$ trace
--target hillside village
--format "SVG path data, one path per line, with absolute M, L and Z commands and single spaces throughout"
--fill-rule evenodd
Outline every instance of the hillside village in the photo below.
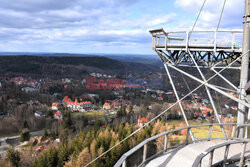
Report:
M 135 75 L 131 74 L 127 77 L 123 77 L 105 73 L 89 73 L 87 76 L 76 79 L 67 77 L 61 79 L 41 78 L 43 79 L 22 76 L 10 77 L 0 77 L 0 92 L 6 96 L 0 96 L 0 133 L 7 136 L 10 132 L 21 135 L 24 139 L 20 142 L 19 138 L 10 138 L 8 142 L 18 146 L 22 151 L 26 147 L 32 146 L 32 156 L 38 157 L 48 150 L 51 145 L 59 148 L 66 135 L 68 136 L 86 131 L 99 129 L 103 130 L 108 127 L 118 128 L 123 123 L 127 123 L 136 127 L 142 127 L 155 116 L 174 103 L 175 99 L 174 93 L 170 87 L 162 87 L 162 85 L 153 82 L 161 83 L 166 80 L 160 73 L 152 76 L 154 78 L 147 78 L 148 74 L 141 75 L 137 74 Z M 188 118 L 196 122 L 211 122 L 216 121 L 212 107 L 207 97 L 201 93 L 193 93 L 191 96 L 181 101 Z M 222 109 L 219 113 L 223 122 L 233 122 L 237 107 L 232 103 L 226 102 L 215 104 Z M 162 121 L 183 120 L 182 113 L 179 107 L 177 105 L 162 117 Z M 0 154 L 4 156 L 9 147 L 8 143 L 1 141 Z M 178 83 L 179 88 L 178 94 L 182 97 L 185 95 L 184 86 Z M 32 131 L 38 132 L 40 137 L 34 137 L 32 135 L 26 138 L 27 134 L 32 134 Z M 43 132 L 48 137 L 42 137 Z M 7 123 L 9 126 L 2 126 Z M 1 148 L 4 148 L 2 152 Z

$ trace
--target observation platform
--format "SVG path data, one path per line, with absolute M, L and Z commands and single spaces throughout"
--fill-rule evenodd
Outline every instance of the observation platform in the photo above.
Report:
M 178 65 L 190 63 L 191 66 L 189 54 L 192 54 L 197 62 L 199 64 L 210 67 L 212 65 L 218 62 L 223 61 L 227 63 L 234 60 L 242 54 L 242 41 L 243 31 L 237 31 L 239 30 L 231 31 L 192 31 L 192 33 L 189 31 L 177 31 L 167 32 L 163 28 L 159 29 L 149 30 L 152 36 L 152 47 L 157 53 L 164 62 L 170 62 L 175 65 Z
M 242 35 L 243 31 L 194 31 L 191 33 L 188 31 L 179 31 L 165 32 L 163 28 L 159 29 L 151 30 L 149 32 L 151 33 L 153 40 L 152 39 L 152 44 L 153 50 L 163 49 L 168 50 L 173 50 L 178 51 L 185 50 L 188 48 L 192 51 L 213 51 L 218 52 L 222 51 L 229 52 L 242 52 Z
M 207 150 L 212 148 L 216 148 L 217 146 L 224 145 L 214 150 L 213 157 L 212 165 L 215 165 L 220 163 L 224 160 L 225 152 L 225 145 L 227 144 L 237 142 L 235 143 L 237 144 L 231 144 L 228 153 L 227 157 L 227 161 L 239 161 L 244 145 L 243 143 L 237 143 L 238 140 L 231 140 L 229 141 L 213 141 L 201 142 L 187 145 L 166 153 L 165 153 L 159 157 L 154 159 L 147 164 L 146 167 L 173 167 L 173 166 L 177 167 L 181 167 L 183 166 L 188 167 L 197 166 L 199 162 L 197 161 L 197 165 L 195 162 L 198 156 L 199 157 L 203 153 L 207 153 Z M 209 166 L 209 156 L 207 156 L 203 158 L 201 165 L 203 167 Z M 248 151 L 247 151 L 244 156 L 249 158 L 250 156 L 250 152 Z M 250 144 L 247 144 L 246 149 L 246 150 L 250 150 Z

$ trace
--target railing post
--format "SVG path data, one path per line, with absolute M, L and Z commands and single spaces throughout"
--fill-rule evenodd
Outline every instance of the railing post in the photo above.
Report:
M 213 159 L 214 150 L 213 149 L 210 153 L 209 162 L 209 167 L 213 166 L 212 165 Z
M 233 125 L 232 134 L 231 132 L 231 137 L 232 139 L 235 135 L 236 129 L 236 125 Z
M 244 163 L 244 157 L 247 143 L 246 141 L 245 143 L 242 144 L 244 144 L 243 147 L 243 148 L 240 161 L 239 166 L 240 167 L 242 167 Z
M 231 145 L 226 145 L 225 151 L 224 154 L 223 167 L 227 166 L 226 165 L 228 154 L 229 150 L 229 146 Z
M 187 145 L 189 142 L 189 137 L 190 127 L 188 127 L 187 130 L 186 139 L 185 144 Z
M 248 138 L 248 131 L 249 129 L 248 125 L 250 121 L 250 107 L 248 110 L 248 118 L 245 132 L 245 138 Z
M 122 164 L 122 167 L 126 167 L 126 159 L 125 159 Z
M 186 53 L 188 51 L 189 39 L 189 33 L 191 32 L 187 31 L 186 34 Z
M 212 133 L 213 127 L 213 125 L 209 125 L 209 130 L 208 137 L 208 141 L 210 141 Z
M 145 162 L 147 154 L 147 144 L 144 145 L 143 154 L 143 164 Z
M 152 49 L 155 50 L 156 48 L 156 46 L 155 41 L 156 41 L 155 38 L 157 37 L 152 37 Z
M 201 167 L 202 159 L 201 160 L 198 165 L 198 167 Z
M 214 53 L 216 53 L 217 41 L 217 31 L 215 31 L 214 34 Z
M 167 148 L 168 140 L 168 134 L 165 135 L 164 144 L 164 152 Z
M 232 44 L 231 48 L 233 51 L 235 44 L 235 34 L 236 33 L 232 32 Z

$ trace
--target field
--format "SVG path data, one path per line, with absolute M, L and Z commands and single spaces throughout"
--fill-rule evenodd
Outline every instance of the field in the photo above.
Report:
M 193 128 L 191 129 L 193 134 L 195 138 L 200 139 L 208 138 L 209 131 L 209 127 L 207 126 L 203 126 L 205 127 L 201 127 Z M 184 130 L 178 132 L 170 138 L 170 141 L 174 143 L 171 144 L 182 142 L 181 143 L 185 141 L 186 137 L 186 131 Z M 211 138 L 224 138 L 222 131 L 220 127 L 221 126 L 213 126 L 211 136 Z M 186 125 L 184 121 L 170 121 L 167 123 L 175 128 L 173 129 L 179 129 L 177 128 L 185 127 Z M 224 127 L 227 137 L 231 137 L 232 127 L 233 126 L 224 126 Z M 203 122 L 189 121 L 190 126 L 191 125 L 194 125 L 209 124 L 209 123 L 205 121 Z M 191 139 L 190 140 L 191 142 Z
M 72 113 L 72 116 L 75 117 L 79 116 L 94 117 L 99 117 L 104 116 L 105 113 L 102 111 L 90 111 L 88 112 L 78 112 Z

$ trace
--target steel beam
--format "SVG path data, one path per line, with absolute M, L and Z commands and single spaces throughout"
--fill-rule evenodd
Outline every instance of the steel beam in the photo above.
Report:
M 189 126 L 189 124 L 185 113 L 182 105 L 180 101 L 180 99 L 177 92 L 171 76 L 167 66 L 165 63 L 164 66 L 166 71 L 171 84 L 177 100 L 183 116 L 187 126 Z M 190 135 L 192 140 L 194 141 L 194 137 L 191 130 L 190 131 Z
M 238 91 L 238 88 L 232 83 L 227 79 L 215 70 L 212 68 L 210 69 L 214 72 L 225 81 L 232 87 L 236 90 Z
M 245 96 L 245 89 L 244 91 L 245 86 L 248 81 L 248 77 L 249 61 L 250 39 L 249 41 L 250 35 L 250 24 L 249 20 L 250 16 L 250 0 L 245 0 L 245 13 L 244 20 L 243 39 L 243 50 L 242 54 L 245 54 L 242 59 L 241 70 L 240 83 L 239 90 L 240 88 L 240 93 L 239 97 L 242 101 L 243 100 L 245 99 L 244 94 Z M 239 102 L 238 107 L 237 122 L 239 124 L 244 124 L 245 120 L 244 121 L 245 111 L 245 106 L 240 103 Z M 238 133 L 238 137 L 241 138 L 243 138 L 244 132 L 243 133 L 244 129 L 242 128 L 240 128 Z
M 221 124 L 221 121 L 218 113 L 216 108 L 212 97 L 210 91 L 206 85 L 205 84 L 205 88 L 210 101 L 213 109 L 214 111 L 219 124 Z M 200 69 L 197 64 L 191 52 L 188 50 L 189 55 L 191 58 L 196 67 L 202 78 L 204 82 L 208 82 L 207 81 Z M 220 126 L 223 134 L 225 138 L 227 138 L 226 134 L 222 125 Z
M 212 85 L 197 78 L 182 70 L 181 70 L 178 68 L 170 64 L 168 64 L 168 67 L 170 67 L 176 70 L 177 71 L 178 71 L 194 80 L 195 80 L 200 83 L 205 85 L 214 90 L 231 99 L 246 106 L 250 108 L 250 104 L 241 99 L 235 97 L 219 89 Z

